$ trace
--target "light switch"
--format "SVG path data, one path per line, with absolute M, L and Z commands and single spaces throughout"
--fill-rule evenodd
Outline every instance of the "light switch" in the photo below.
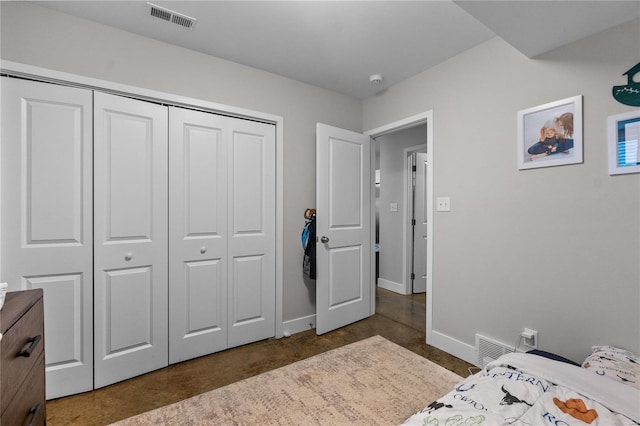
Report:
M 390 203 L 390 211 L 392 212 L 396 212 L 398 209 L 398 204 L 396 203 Z
M 436 210 L 439 211 L 450 211 L 450 197 L 437 197 L 436 200 Z

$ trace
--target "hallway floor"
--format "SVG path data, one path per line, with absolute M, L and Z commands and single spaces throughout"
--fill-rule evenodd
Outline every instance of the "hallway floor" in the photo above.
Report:
M 424 294 L 404 296 L 378 288 L 376 300 L 376 314 L 366 319 L 318 337 L 313 330 L 297 333 L 288 338 L 270 339 L 231 349 L 178 364 L 90 392 L 49 401 L 46 407 L 48 425 L 104 425 L 208 391 L 312 356 L 319 353 L 376 335 L 380 335 L 462 376 L 467 376 L 469 364 L 440 350 L 425 344 L 425 309 L 426 299 Z

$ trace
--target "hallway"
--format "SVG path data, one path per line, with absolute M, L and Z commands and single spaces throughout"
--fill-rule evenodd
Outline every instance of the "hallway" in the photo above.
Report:
M 385 289 L 378 287 L 376 289 L 376 313 L 390 319 L 394 320 L 419 331 L 426 334 L 426 293 L 422 293 L 406 295 L 401 295 Z

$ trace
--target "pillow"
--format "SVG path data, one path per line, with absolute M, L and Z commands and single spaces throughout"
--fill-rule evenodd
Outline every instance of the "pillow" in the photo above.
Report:
M 577 363 L 561 356 L 549 352 L 538 350 L 531 350 L 526 352 L 529 354 L 532 354 L 540 356 L 554 360 L 570 364 L 579 367 L 581 365 Z
M 632 352 L 611 346 L 594 346 L 592 349 L 592 354 L 586 358 L 582 366 L 598 375 L 629 385 L 640 390 L 640 357 Z

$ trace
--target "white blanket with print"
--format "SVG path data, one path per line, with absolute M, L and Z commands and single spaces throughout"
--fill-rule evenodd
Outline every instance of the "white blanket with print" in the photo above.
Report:
M 408 419 L 404 424 L 429 426 L 444 425 L 450 426 L 475 425 L 537 425 L 570 426 L 599 425 L 604 426 L 640 424 L 640 390 L 597 376 L 583 368 L 530 354 L 512 353 L 490 363 L 480 372 L 464 380 L 453 390 Z

